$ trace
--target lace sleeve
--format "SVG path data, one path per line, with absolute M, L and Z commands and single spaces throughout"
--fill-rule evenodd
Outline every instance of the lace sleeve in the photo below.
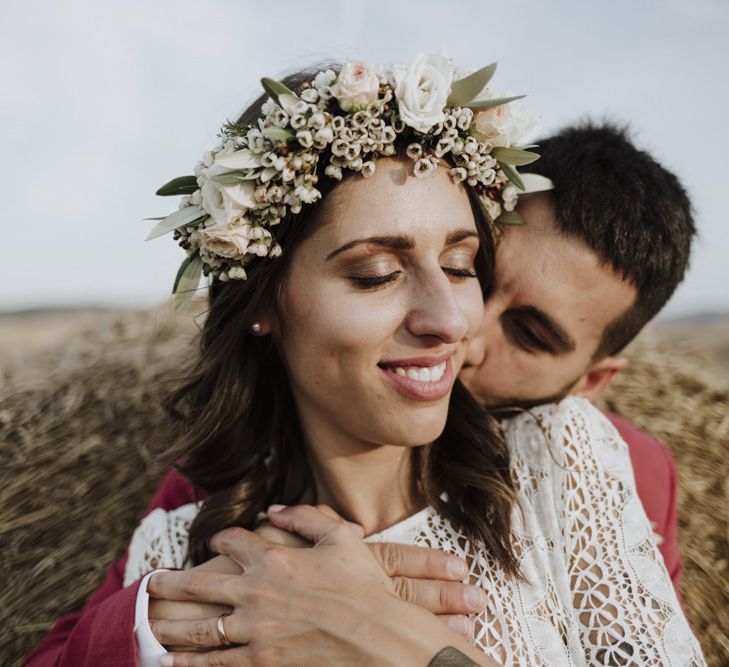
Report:
M 159 568 L 181 569 L 187 566 L 185 562 L 190 524 L 199 509 L 197 505 L 190 503 L 168 512 L 160 508 L 152 510 L 141 522 L 134 532 L 128 550 L 128 558 L 125 569 L 123 585 L 128 586 L 146 573 Z
M 604 415 L 584 399 L 568 398 L 555 407 L 548 421 L 549 442 L 560 465 L 559 512 L 573 606 L 588 664 L 631 665 L 705 665 L 700 646 L 690 630 L 653 537 L 650 523 L 637 496 L 627 445 Z

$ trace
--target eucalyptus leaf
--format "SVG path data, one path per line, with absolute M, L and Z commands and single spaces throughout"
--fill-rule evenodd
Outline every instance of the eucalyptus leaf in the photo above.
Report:
M 146 240 L 150 240 L 172 231 L 180 227 L 192 224 L 207 217 L 207 213 L 196 206 L 188 206 L 177 211 L 166 217 L 157 224 L 150 233 Z
M 173 179 L 158 189 L 156 194 L 162 196 L 184 195 L 191 194 L 198 189 L 197 177 L 193 176 L 181 176 Z
M 466 106 L 478 95 L 482 92 L 495 73 L 497 63 L 493 63 L 451 84 L 451 91 L 447 101 L 448 107 L 461 107 Z
M 217 155 L 214 163 L 230 170 L 258 168 L 261 164 L 261 156 L 253 152 L 249 149 L 242 149 L 233 153 L 221 154 Z
M 554 188 L 554 184 L 550 179 L 539 174 L 529 173 L 521 174 L 524 185 L 525 192 L 529 193 L 553 190 Z
M 211 180 L 222 185 L 235 185 L 247 179 L 241 174 L 236 172 L 228 172 L 226 173 L 220 174 L 210 177 L 210 181 Z
M 505 147 L 494 147 L 491 152 L 492 156 L 500 162 L 503 162 L 511 165 L 520 166 L 529 164 L 535 161 L 540 157 L 538 153 L 523 150 L 515 148 Z
M 175 281 L 174 294 L 175 309 L 178 309 L 187 304 L 193 297 L 196 290 L 198 289 L 202 272 L 202 261 L 198 253 L 184 260 Z
M 499 224 L 514 224 L 518 225 L 525 224 L 526 221 L 524 219 L 518 212 L 514 210 L 515 211 L 503 211 L 496 220 L 495 222 Z
M 277 127 L 267 127 L 262 130 L 263 135 L 270 140 L 274 142 L 286 142 L 295 137 L 293 133 L 285 129 Z
M 178 285 L 181 277 L 190 263 L 191 259 L 188 255 L 183 261 L 180 266 L 176 274 L 173 285 L 172 292 L 173 296 L 177 291 Z
M 523 191 L 525 188 L 524 184 L 516 168 L 506 163 L 499 162 L 500 167 L 511 183 L 515 186 Z
M 466 106 L 472 109 L 483 110 L 494 108 L 525 97 L 527 95 L 518 95 L 509 97 L 488 99 L 489 100 L 477 100 L 469 102 Z
M 278 104 L 279 102 L 279 95 L 287 94 L 296 97 L 296 95 L 285 85 L 273 79 L 264 76 L 261 80 L 262 86 L 267 94 Z

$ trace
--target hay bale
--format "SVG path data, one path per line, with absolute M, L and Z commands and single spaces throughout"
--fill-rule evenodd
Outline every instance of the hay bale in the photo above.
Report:
M 190 312 L 175 318 L 168 306 L 157 310 L 97 314 L 92 327 L 66 334 L 63 342 L 43 351 L 2 356 L 0 411 L 0 536 L 0 570 L 9 574 L 7 585 L 0 592 L 0 664 L 16 665 L 59 615 L 78 609 L 99 583 L 108 565 L 119 555 L 161 473 L 155 466 L 155 448 L 166 438 L 165 420 L 158 402 L 161 384 L 191 352 L 189 341 L 192 331 Z M 680 471 L 681 542 L 685 566 L 684 593 L 686 611 L 712 665 L 724 665 L 729 659 L 729 628 L 726 517 L 727 469 L 723 448 L 729 441 L 729 390 L 694 365 L 648 339 L 634 346 L 632 368 L 617 380 L 604 403 L 667 443 L 675 453 Z

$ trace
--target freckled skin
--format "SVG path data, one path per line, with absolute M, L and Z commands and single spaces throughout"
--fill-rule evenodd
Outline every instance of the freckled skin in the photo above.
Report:
M 527 222 L 521 226 L 505 226 L 498 245 L 493 290 L 485 304 L 483 321 L 469 348 L 466 366 L 460 376 L 472 392 L 488 405 L 499 405 L 564 395 L 593 364 L 592 357 L 607 325 L 621 315 L 633 304 L 637 294 L 636 289 L 600 262 L 594 252 L 580 240 L 564 236 L 558 231 L 548 196 L 543 193 L 521 198 L 518 210 Z M 506 315 L 510 309 L 533 305 L 548 314 L 566 330 L 576 342 L 574 351 L 559 355 L 529 352 L 518 345 L 505 327 Z

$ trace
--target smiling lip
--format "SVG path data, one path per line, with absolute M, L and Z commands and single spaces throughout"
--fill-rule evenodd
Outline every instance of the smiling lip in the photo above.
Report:
M 454 374 L 451 360 L 453 352 L 436 356 L 424 357 L 381 362 L 379 367 L 398 392 L 407 398 L 419 401 L 435 401 L 443 398 L 449 394 L 452 388 L 454 380 Z M 434 381 L 423 381 L 398 374 L 395 368 L 433 368 L 438 366 L 443 363 L 445 367 L 442 377 Z

